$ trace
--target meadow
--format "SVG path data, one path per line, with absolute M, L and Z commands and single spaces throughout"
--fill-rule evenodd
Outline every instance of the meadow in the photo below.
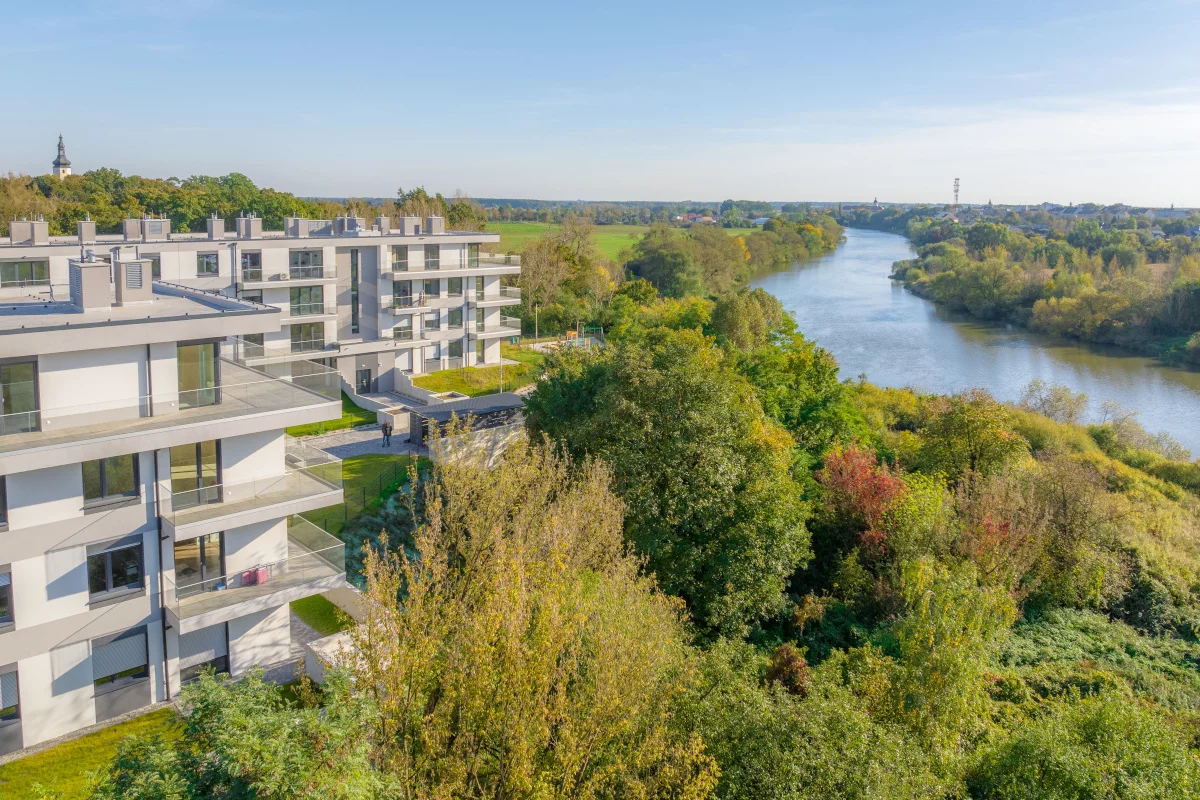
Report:
M 520 252 L 527 242 L 537 239 L 545 233 L 560 230 L 562 226 L 558 224 L 533 222 L 487 222 L 486 232 L 500 234 L 501 238 L 498 250 L 502 252 Z M 595 225 L 593 238 L 598 252 L 606 258 L 616 260 L 623 249 L 632 248 L 638 239 L 650 230 L 648 225 Z M 745 235 L 755 230 L 748 228 L 726 228 L 729 235 Z

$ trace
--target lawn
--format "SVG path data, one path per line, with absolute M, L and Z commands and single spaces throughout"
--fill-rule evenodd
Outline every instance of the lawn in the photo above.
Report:
M 289 603 L 291 610 L 294 614 L 324 637 L 338 633 L 349 627 L 349 618 L 336 605 L 319 594 Z
M 176 738 L 178 734 L 172 724 L 179 718 L 173 708 L 164 708 L 64 743 L 44 751 L 0 766 L 0 796 L 8 800 L 35 800 L 39 795 L 34 789 L 34 784 L 40 784 L 54 796 L 67 800 L 78 800 L 87 796 L 88 783 L 87 774 L 98 768 L 105 767 L 115 755 L 118 742 L 130 735 L 148 736 L 158 734 L 168 739 Z
M 332 506 L 304 514 L 305 518 L 336 536 L 348 521 L 362 513 L 376 508 L 408 479 L 408 470 L 414 456 L 385 453 L 369 453 L 347 458 L 342 461 L 342 469 L 345 503 L 340 505 Z M 428 469 L 429 461 L 421 457 L 418 461 L 418 469 L 422 471 Z
M 487 222 L 486 232 L 500 234 L 501 238 L 499 246 L 501 252 L 519 252 L 527 242 L 537 239 L 546 232 L 559 230 L 561 226 L 556 224 L 529 222 Z M 636 240 L 649 230 L 649 226 L 631 225 L 596 225 L 594 229 L 597 248 L 602 255 L 615 260 L 622 249 L 632 247 Z M 724 229 L 731 235 L 745 235 L 755 229 L 732 229 Z
M 540 374 L 544 356 L 540 353 L 518 346 L 501 344 L 501 354 L 503 358 L 520 362 L 516 365 L 469 367 L 434 372 L 412 379 L 415 386 L 436 392 L 454 391 L 471 396 L 491 394 L 500 390 L 500 377 L 503 372 L 504 391 L 511 391 L 532 384 Z
M 342 415 L 339 419 L 335 420 L 290 427 L 286 429 L 286 434 L 294 436 L 304 436 L 313 435 L 351 428 L 359 425 L 376 423 L 377 419 L 374 411 L 363 409 L 354 404 L 347 394 L 342 392 Z

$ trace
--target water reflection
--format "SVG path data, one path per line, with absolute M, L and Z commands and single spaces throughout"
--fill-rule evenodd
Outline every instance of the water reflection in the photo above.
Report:
M 758 279 L 754 283 L 777 296 L 796 317 L 804 333 L 831 351 L 840 361 L 843 377 L 864 374 L 872 381 L 886 386 L 911 386 L 931 392 L 946 393 L 972 387 L 984 387 L 1002 400 L 1015 400 L 1031 379 L 1038 378 L 1089 394 L 1090 414 L 1098 417 L 1101 403 L 1110 399 L 1139 412 L 1139 420 L 1151 431 L 1165 430 L 1200 456 L 1200 372 L 1163 366 L 1156 361 L 1115 348 L 1083 345 L 1036 334 L 1012 326 L 984 323 L 954 315 L 914 295 L 887 277 L 895 260 L 912 257 L 912 250 L 903 236 L 849 228 L 846 241 L 834 254 Z

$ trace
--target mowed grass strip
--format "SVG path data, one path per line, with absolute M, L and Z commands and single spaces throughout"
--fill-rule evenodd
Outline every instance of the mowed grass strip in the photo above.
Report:
M 526 243 L 538 239 L 547 232 L 555 232 L 561 229 L 561 225 L 550 223 L 524 222 L 487 222 L 485 233 L 500 233 L 499 252 L 520 252 Z M 623 249 L 632 248 L 638 239 L 650 230 L 648 225 L 597 225 L 593 228 L 597 251 L 608 259 L 616 260 Z M 732 236 L 748 234 L 757 229 L 742 228 L 723 229 Z M 678 229 L 682 234 L 686 229 Z

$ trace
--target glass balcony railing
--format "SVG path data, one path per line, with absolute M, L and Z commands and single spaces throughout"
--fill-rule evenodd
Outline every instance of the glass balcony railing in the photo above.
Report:
M 323 302 L 319 303 L 314 302 L 312 303 L 299 303 L 290 305 L 289 310 L 291 317 L 322 315 L 326 313 L 326 309 Z
M 308 362 L 308 368 L 271 375 L 244 365 L 240 360 L 222 357 L 220 361 L 220 384 L 191 390 L 162 392 L 67 405 L 57 405 L 0 415 L 0 453 L 9 453 L 34 447 L 43 447 L 95 438 L 134 434 L 189 424 L 292 409 L 340 401 L 341 379 L 337 372 Z
M 286 437 L 285 444 L 287 468 L 283 474 L 244 481 L 196 487 L 171 492 L 169 510 L 163 517 L 176 528 L 265 508 L 312 498 L 322 507 L 340 502 L 340 498 L 332 499 L 330 495 L 343 491 L 342 461 L 321 450 L 309 446 L 291 437 Z
M 393 295 L 392 299 L 391 308 L 398 309 L 426 307 L 429 301 L 429 296 L 422 293 L 412 295 Z
M 235 337 L 222 345 L 222 353 L 235 360 L 258 362 L 263 359 L 288 357 L 299 354 L 318 353 L 331 350 L 332 345 L 323 339 L 299 339 L 268 344 L 248 341 L 239 337 Z
M 273 281 L 324 279 L 326 275 L 323 266 L 308 266 L 306 267 L 291 267 L 285 272 L 272 273 L 261 268 L 240 268 L 240 279 L 242 283 Z
M 518 254 L 503 254 L 481 253 L 479 256 L 479 267 L 504 266 L 520 266 L 522 257 Z
M 305 595 L 296 591 L 310 585 L 314 593 L 326 590 L 329 583 L 345 577 L 345 547 L 342 542 L 298 515 L 288 518 L 286 557 L 265 563 L 247 564 L 244 568 L 199 581 L 182 579 L 179 583 L 165 576 L 167 608 L 181 622 L 198 616 L 221 611 L 243 603 L 269 598 L 285 591 L 291 600 Z
M 512 317 L 501 316 L 498 322 L 491 322 L 487 323 L 477 320 L 474 326 L 475 333 L 489 333 L 498 332 L 511 333 L 511 335 L 516 336 L 521 334 L 521 319 Z
M 478 303 L 510 300 L 521 301 L 521 290 L 517 287 L 499 287 L 498 293 L 490 296 L 486 295 L 482 289 L 477 288 L 474 294 L 474 302 Z

